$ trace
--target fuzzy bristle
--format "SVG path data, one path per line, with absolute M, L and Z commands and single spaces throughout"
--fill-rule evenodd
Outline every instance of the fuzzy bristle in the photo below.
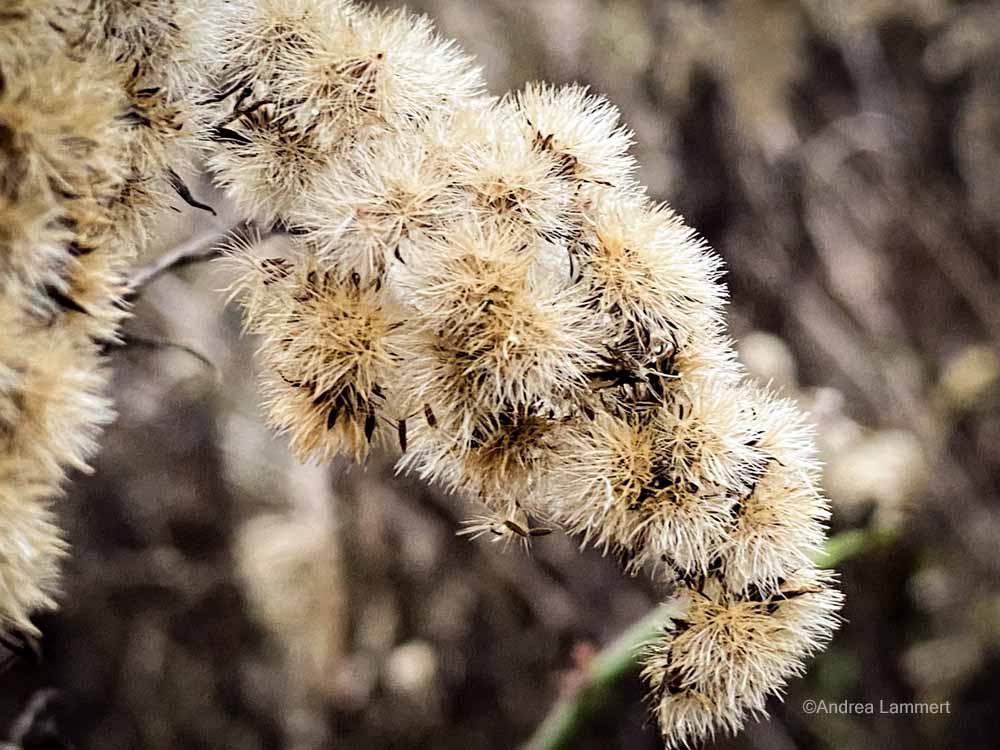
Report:
M 244 262 L 246 276 L 239 282 L 240 293 L 253 299 L 254 315 L 246 320 L 247 329 L 262 336 L 260 355 L 265 364 L 264 395 L 272 425 L 291 434 L 292 447 L 300 457 L 327 460 L 341 452 L 358 459 L 366 456 L 372 443 L 386 436 L 384 405 L 385 392 L 395 374 L 396 360 L 393 350 L 393 334 L 399 323 L 392 307 L 381 298 L 375 285 L 363 283 L 358 276 L 343 281 L 313 265 L 295 267 L 283 258 Z
M 529 85 L 514 97 L 515 106 L 523 119 L 523 125 L 536 150 L 551 154 L 557 166 L 555 173 L 568 180 L 612 187 L 625 187 L 631 185 L 636 164 L 629 152 L 633 141 L 633 134 L 621 124 L 618 110 L 605 99 L 588 93 L 586 88 L 578 86 L 555 87 L 538 83 Z
M 104 348 L 118 340 L 118 327 L 126 313 L 123 301 L 128 265 L 146 236 L 155 211 L 168 205 L 175 193 L 176 175 L 190 131 L 187 126 L 190 74 L 182 73 L 180 49 L 205 30 L 196 27 L 192 9 L 206 9 L 208 1 L 138 3 L 122 0 L 21 2 L 5 0 L 0 31 L 0 320 L 0 578 L 0 632 L 12 626 L 32 634 L 31 611 L 54 606 L 59 559 L 66 549 L 52 520 L 50 501 L 59 494 L 69 471 L 87 471 L 101 431 L 113 416 L 105 390 L 109 376 Z M 201 67 L 188 58 L 192 71 Z
M 804 660 L 824 646 L 840 623 L 837 613 L 844 597 L 832 587 L 834 577 L 827 572 L 806 569 L 790 577 L 778 591 L 769 596 L 736 599 L 717 590 L 688 591 L 686 613 L 648 649 L 644 674 L 650 682 L 664 740 L 671 749 L 711 739 L 717 731 L 736 733 L 748 717 L 764 715 L 767 697 L 780 694 L 788 679 L 804 672 Z

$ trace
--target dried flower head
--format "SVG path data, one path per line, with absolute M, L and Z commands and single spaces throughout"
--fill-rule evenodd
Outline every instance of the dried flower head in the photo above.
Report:
M 727 588 L 735 594 L 753 589 L 775 591 L 790 572 L 806 568 L 819 552 L 825 536 L 825 522 L 829 517 L 828 503 L 819 490 L 819 470 L 816 462 L 813 430 L 793 403 L 758 388 L 749 389 L 748 399 L 756 416 L 755 423 L 760 431 L 754 442 L 766 462 L 754 477 L 748 490 L 739 500 L 734 509 L 734 519 L 720 550 L 723 579 Z
M 173 62 L 178 40 L 158 49 L 149 41 L 157 32 L 185 34 L 181 15 L 201 3 L 138 3 L 113 0 L 22 3 L 6 0 L 0 32 L 0 321 L 0 547 L 0 630 L 13 625 L 31 633 L 30 610 L 52 606 L 58 560 L 65 548 L 52 524 L 48 501 L 58 493 L 69 469 L 86 470 L 101 428 L 112 418 L 110 403 L 102 393 L 108 378 L 101 347 L 115 340 L 123 311 L 124 272 L 154 206 L 162 206 L 174 188 L 185 92 L 162 93 L 161 80 L 182 80 Z
M 68 467 L 86 471 L 88 460 L 95 450 L 97 433 L 111 418 L 110 405 L 102 394 L 106 376 L 99 366 L 93 349 L 79 347 L 73 331 L 59 326 L 42 326 L 9 304 L 10 300 L 0 296 L 4 325 L 0 335 L 0 632 L 12 627 L 34 633 L 28 617 L 33 610 L 52 607 L 59 562 L 66 548 L 54 523 L 48 503 L 57 492 Z
M 756 435 L 741 399 L 742 394 L 725 383 L 710 382 L 696 387 L 688 385 L 658 409 L 627 417 L 599 414 L 591 421 L 580 421 L 566 436 L 561 457 L 554 465 L 543 489 L 556 518 L 603 549 L 623 550 L 636 568 L 647 562 L 667 562 L 672 572 L 686 576 L 708 574 L 731 524 L 736 498 L 746 493 L 764 464 L 764 456 L 754 444 Z
M 226 17 L 221 30 L 219 88 L 209 98 L 218 108 L 207 136 L 211 145 L 210 165 L 242 211 L 267 223 L 282 219 L 297 204 L 299 194 L 326 170 L 337 151 L 375 135 L 412 130 L 428 118 L 482 91 L 481 75 L 452 43 L 438 40 L 428 20 L 401 12 L 361 12 L 351 3 L 328 0 L 263 1 L 238 3 Z
M 676 347 L 719 321 L 726 296 L 725 287 L 720 284 L 721 263 L 671 209 L 664 205 L 655 205 L 631 193 L 604 189 L 593 189 L 585 210 L 584 232 L 575 246 L 585 283 L 592 287 L 596 308 L 621 321 L 625 328 L 640 332 L 641 340 L 667 342 Z
M 522 117 L 526 133 L 535 149 L 552 155 L 556 174 L 570 180 L 613 187 L 625 187 L 631 185 L 636 165 L 629 152 L 633 139 L 632 131 L 620 124 L 619 111 L 604 98 L 589 94 L 586 88 L 574 85 L 558 88 L 545 84 L 531 83 L 514 97 L 515 106 Z
M 428 130 L 433 149 L 448 153 L 449 173 L 456 184 L 466 193 L 471 204 L 471 214 L 477 221 L 504 233 L 516 232 L 548 239 L 557 239 L 569 233 L 574 225 L 572 192 L 558 174 L 557 158 L 553 154 L 536 148 L 533 136 L 519 127 L 523 120 L 510 101 L 487 103 L 476 102 L 463 109 L 454 120 L 433 123 Z
M 428 18 L 413 15 L 404 10 L 379 10 L 363 13 L 354 12 L 348 7 L 338 34 L 315 36 L 315 47 L 298 46 L 281 63 L 291 72 L 282 82 L 286 100 L 308 102 L 311 107 L 295 112 L 303 119 L 302 126 L 320 112 L 337 112 L 347 130 L 363 133 L 369 128 L 393 130 L 409 129 L 417 122 L 482 93 L 483 83 L 480 71 L 452 40 L 440 40 Z
M 102 50 L 107 59 L 141 64 L 145 72 L 157 78 L 159 85 L 179 98 L 202 84 L 207 59 L 213 48 L 214 30 L 225 4 L 219 0 L 91 0 L 86 7 L 86 33 L 80 43 L 85 46 Z
M 735 734 L 748 716 L 763 715 L 767 698 L 780 693 L 788 679 L 804 672 L 803 660 L 824 646 L 838 625 L 842 595 L 832 587 L 833 577 L 828 572 L 806 569 L 788 578 L 777 592 L 764 596 L 737 598 L 712 588 L 702 591 L 688 590 L 686 612 L 648 651 L 644 673 L 650 683 L 664 740 L 671 748 L 711 739 L 719 729 Z
M 65 555 L 66 547 L 49 507 L 52 490 L 50 482 L 34 477 L 32 464 L 3 454 L 0 458 L 0 516 L 3 520 L 0 536 L 0 633 L 16 629 L 29 634 L 38 634 L 30 619 L 31 614 L 39 610 L 55 608 L 52 596 L 58 585 L 59 561 Z
M 406 422 L 409 448 L 400 461 L 399 468 L 407 470 L 416 470 L 422 478 L 438 481 L 454 490 L 464 492 L 479 499 L 482 503 L 506 516 L 511 508 L 530 501 L 529 490 L 544 477 L 558 454 L 568 416 L 559 416 L 554 407 L 540 403 L 486 408 L 463 412 L 459 418 L 443 413 L 439 419 L 437 409 L 428 402 L 424 404 L 423 411 Z
M 471 410 L 550 402 L 584 386 L 586 373 L 595 363 L 592 324 L 579 292 L 566 287 L 537 268 L 538 242 L 526 242 L 517 233 L 496 231 L 469 221 L 453 228 L 446 240 L 425 245 L 420 264 L 410 264 L 400 275 L 398 293 L 407 306 L 419 312 L 420 318 L 407 327 L 407 357 L 416 364 L 408 380 L 415 403 L 428 402 L 464 423 Z
M 809 568 L 828 510 L 816 487 L 810 435 L 794 407 L 745 382 L 725 330 L 721 262 L 668 207 L 650 202 L 632 175 L 631 136 L 611 104 L 579 87 L 532 86 L 500 100 L 482 95 L 479 73 L 451 44 L 438 39 L 425 19 L 328 0 L 242 0 L 229 6 L 216 61 L 218 86 L 208 97 L 210 166 L 245 215 L 291 228 L 295 261 L 238 254 L 247 269 L 238 283 L 249 329 L 262 337 L 265 388 L 273 424 L 290 433 L 296 453 L 324 459 L 343 451 L 364 459 L 372 441 L 398 442 L 403 468 L 476 497 L 489 512 L 469 523 L 466 534 L 526 543 L 549 529 L 532 529 L 531 518 L 552 519 L 596 546 L 626 555 L 633 570 L 650 566 L 688 593 L 688 614 L 650 655 L 646 671 L 668 742 L 677 744 L 740 726 L 830 636 L 841 599 L 827 576 Z
M 293 448 L 300 457 L 327 460 L 341 451 L 361 460 L 367 453 L 371 442 L 384 436 L 384 396 L 397 367 L 391 337 L 399 322 L 391 306 L 386 304 L 375 285 L 362 282 L 358 275 L 344 281 L 312 264 L 293 265 L 291 261 L 277 258 L 258 259 L 243 258 L 244 273 L 236 290 L 252 299 L 254 315 L 246 320 L 246 328 L 262 336 L 260 354 L 266 365 L 264 393 L 270 420 L 278 430 L 290 432 Z
M 68 466 L 85 472 L 88 468 L 87 461 L 96 450 L 96 439 L 101 427 L 111 419 L 110 404 L 102 394 L 106 376 L 102 370 L 95 350 L 80 343 L 75 332 L 58 326 L 53 329 L 30 322 L 19 325 L 16 318 L 10 317 L 0 343 L 0 359 L 7 373 L 4 396 L 11 414 L 0 437 L 0 453 L 32 461 L 36 466 L 36 475 L 58 483 Z
M 301 231 L 299 239 L 326 264 L 344 277 L 356 272 L 369 281 L 380 278 L 394 262 L 421 264 L 421 247 L 431 241 L 441 242 L 453 224 L 469 213 L 460 192 L 454 189 L 454 177 L 449 172 L 449 165 L 430 150 L 425 139 L 413 134 L 406 133 L 361 142 L 335 162 L 302 193 L 300 203 L 289 212 L 290 223 Z
M 0 65 L 4 78 L 14 78 L 51 57 L 63 53 L 66 45 L 64 33 L 78 33 L 81 21 L 80 4 L 77 0 L 0 0 Z

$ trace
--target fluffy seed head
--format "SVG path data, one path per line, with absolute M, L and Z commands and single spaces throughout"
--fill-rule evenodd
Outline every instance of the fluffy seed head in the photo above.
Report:
M 119 315 L 110 312 L 117 290 L 114 279 L 98 271 L 89 275 L 85 257 L 106 244 L 113 226 L 109 207 L 116 200 L 125 178 L 120 158 L 126 139 L 115 118 L 122 112 L 123 97 L 96 62 L 74 60 L 58 55 L 6 84 L 0 94 L 0 213 L 3 219 L 0 228 L 0 290 L 44 324 L 70 309 L 91 311 L 84 302 L 100 302 L 93 316 L 65 317 L 95 339 L 107 339 Z
M 832 632 L 841 597 L 807 561 L 822 537 L 825 504 L 813 488 L 815 468 L 794 408 L 744 384 L 724 327 L 721 263 L 669 208 L 651 203 L 633 180 L 630 139 L 613 106 L 578 87 L 531 86 L 500 101 L 480 94 L 480 78 L 460 52 L 436 38 L 426 21 L 400 12 L 370 11 L 338 0 L 240 0 L 230 4 L 216 61 L 219 87 L 208 96 L 210 165 L 245 216 L 289 225 L 300 262 L 246 257 L 240 283 L 249 330 L 259 334 L 271 420 L 290 435 L 297 454 L 323 459 L 344 451 L 362 459 L 372 441 L 392 435 L 404 454 L 398 466 L 478 497 L 491 513 L 472 522 L 468 532 L 507 540 L 532 538 L 526 514 L 561 522 L 588 542 L 627 554 L 632 568 L 656 566 L 691 594 L 686 618 L 651 653 L 647 668 L 667 741 L 676 744 L 741 726 Z
M 18 325 L 15 319 L 7 318 L 0 340 L 0 361 L 6 374 L 4 378 L 6 391 L 0 401 L 6 401 L 11 414 L 0 432 L 0 455 L 7 455 L 35 463 L 35 475 L 56 483 L 63 478 L 66 466 L 87 472 L 87 461 L 96 451 L 96 439 L 102 426 L 111 421 L 110 402 L 102 395 L 107 376 L 101 367 L 96 353 L 90 345 L 79 341 L 73 331 L 61 326 L 52 327 L 32 321 Z
M 558 175 L 554 156 L 535 147 L 533 139 L 520 128 L 522 118 L 508 100 L 489 104 L 473 103 L 450 120 L 430 124 L 431 148 L 448 155 L 450 177 L 468 196 L 471 211 L 476 220 L 501 232 L 516 232 L 548 239 L 558 238 L 569 233 L 575 219 L 571 202 L 572 192 Z
M 760 600 L 732 599 L 714 591 L 689 593 L 686 614 L 648 651 L 644 673 L 651 686 L 665 742 L 672 748 L 710 739 L 719 728 L 731 733 L 739 730 L 748 715 L 763 715 L 767 696 L 779 694 L 788 679 L 805 671 L 803 661 L 825 645 L 840 622 L 836 614 L 842 603 L 842 595 L 832 587 L 833 577 L 826 571 L 806 570 L 789 578 L 779 592 Z
M 289 102 L 304 102 L 306 106 L 293 111 L 302 126 L 323 113 L 336 112 L 345 129 L 363 132 L 368 128 L 395 130 L 408 129 L 432 114 L 480 94 L 484 88 L 480 72 L 452 41 L 440 40 L 428 18 L 397 10 L 342 15 L 344 22 L 336 34 L 318 38 L 315 48 L 302 46 L 294 50 L 291 58 L 283 62 L 289 72 L 282 82 L 287 88 L 282 96 Z
M 344 281 L 308 262 L 297 267 L 281 259 L 243 259 L 246 275 L 239 281 L 239 291 L 253 299 L 254 315 L 246 320 L 247 329 L 262 336 L 260 353 L 266 366 L 263 385 L 270 421 L 281 431 L 290 433 L 293 448 L 299 457 L 327 460 L 341 452 L 360 459 L 367 455 L 370 443 L 385 432 L 381 424 L 384 394 L 396 366 L 390 338 L 398 324 L 391 310 L 387 309 L 374 286 L 363 284 L 357 277 Z
M 64 54 L 67 44 L 67 35 L 78 35 L 81 22 L 78 3 L 65 0 L 0 0 L 0 66 L 5 79 L 12 79 L 56 55 Z
M 654 205 L 633 194 L 596 187 L 584 209 L 584 230 L 574 249 L 583 265 L 585 282 L 590 285 L 597 309 L 621 321 L 624 327 L 640 330 L 644 340 L 665 341 L 677 345 L 701 331 L 705 326 L 718 325 L 726 290 L 719 282 L 720 262 L 671 209 L 663 205 Z
M 303 195 L 301 204 L 290 212 L 290 221 L 304 233 L 301 238 L 309 249 L 344 277 L 356 272 L 365 280 L 373 280 L 383 275 L 387 267 L 395 262 L 420 264 L 422 247 L 429 241 L 442 242 L 450 228 L 466 211 L 460 194 L 454 189 L 445 164 L 427 148 L 425 140 L 412 134 L 401 134 L 362 143 L 330 167 Z
M 636 162 L 628 153 L 634 138 L 631 131 L 619 124 L 619 111 L 604 98 L 588 94 L 586 87 L 574 85 L 557 88 L 546 84 L 530 83 L 513 100 L 523 119 L 523 125 L 536 150 L 552 155 L 558 175 L 569 180 L 611 186 L 626 186 L 631 184 Z
M 662 403 L 672 398 L 674 393 L 685 387 L 696 388 L 707 381 L 738 383 L 742 372 L 730 342 L 718 326 L 709 326 L 675 343 L 646 337 L 648 332 L 635 328 L 622 328 L 620 322 L 603 316 L 606 327 L 600 348 L 600 363 L 597 369 L 588 374 L 591 389 L 590 408 L 622 416 L 659 409 Z
M 726 585 L 732 592 L 745 592 L 754 588 L 773 592 L 793 571 L 807 567 L 821 547 L 825 534 L 824 521 L 829 518 L 828 503 L 819 490 L 819 473 L 815 458 L 813 430 L 792 402 L 778 398 L 760 388 L 746 388 L 759 432 L 756 445 L 766 461 L 746 494 L 740 497 L 734 513 L 734 523 L 721 548 L 722 568 Z
M 29 618 L 34 611 L 55 608 L 53 597 L 58 584 L 59 562 L 66 552 L 66 545 L 60 535 L 49 506 L 49 499 L 56 489 L 53 485 L 35 476 L 31 462 L 23 461 L 5 455 L 0 458 L 0 516 L 3 520 L 0 529 L 0 633 L 15 628 L 32 635 L 39 634 Z
M 440 41 L 427 20 L 399 12 L 359 12 L 352 4 L 327 0 L 268 1 L 240 4 L 223 25 L 220 55 L 220 90 L 209 97 L 218 104 L 209 132 L 213 155 L 209 163 L 242 211 L 269 223 L 285 217 L 339 151 L 376 136 L 414 129 L 430 117 L 481 91 L 481 75 L 453 44 Z
M 208 164 L 216 177 L 217 184 L 226 189 L 242 215 L 270 224 L 285 216 L 300 194 L 329 163 L 330 147 L 344 138 L 353 138 L 337 110 L 314 112 L 311 123 L 302 124 L 298 111 L 311 111 L 311 103 L 285 99 L 289 77 L 298 74 L 289 69 L 292 59 L 300 65 L 326 44 L 337 46 L 351 33 L 350 19 L 354 14 L 351 4 L 329 0 L 239 0 L 221 17 L 218 34 L 219 42 L 212 66 L 218 85 L 207 89 L 203 98 Z
M 35 191 L 33 195 L 0 195 L 0 304 L 0 310 L 8 321 L 25 313 L 38 320 L 44 320 L 53 314 L 51 299 L 42 292 L 45 288 L 60 289 L 65 288 L 64 267 L 66 262 L 65 247 L 71 240 L 72 234 L 57 223 L 60 213 L 48 195 Z M 0 170 L 4 160 L 0 156 Z
M 426 402 L 443 407 L 445 414 L 465 415 L 470 408 L 495 409 L 551 401 L 583 386 L 586 370 L 594 364 L 593 329 L 577 295 L 536 270 L 536 243 L 525 242 L 515 233 L 504 233 L 468 222 L 456 227 L 444 242 L 428 249 L 421 264 L 407 267 L 400 281 L 401 297 L 421 316 L 410 329 L 407 344 L 413 366 L 411 391 L 417 404 Z
M 417 471 L 422 478 L 440 482 L 454 490 L 470 494 L 489 507 L 505 514 L 519 502 L 526 502 L 528 491 L 544 477 L 558 451 L 566 417 L 557 417 L 551 407 L 539 404 L 468 410 L 457 416 L 445 413 L 440 418 L 428 402 L 426 414 L 418 413 L 407 422 L 409 448 L 399 462 L 400 469 Z
M 23 194 L 49 187 L 57 199 L 64 200 L 93 195 L 96 199 L 107 199 L 118 183 L 120 169 L 115 160 L 115 153 L 123 141 L 114 119 L 120 112 L 121 96 L 116 91 L 113 82 L 102 76 L 97 63 L 85 63 L 62 56 L 57 56 L 13 80 L 5 81 L 0 91 L 0 155 L 5 167 L 0 180 L 0 192 L 15 199 Z
M 687 384 L 657 409 L 625 418 L 598 413 L 593 420 L 582 420 L 567 433 L 563 450 L 542 490 L 554 509 L 555 517 L 598 547 L 625 550 L 636 568 L 647 562 L 666 562 L 680 575 L 698 575 L 708 572 L 730 525 L 735 496 L 744 492 L 765 461 L 760 451 L 753 446 L 754 433 L 740 402 L 740 393 L 725 382 L 708 382 L 700 385 Z
M 88 3 L 84 17 L 86 32 L 79 44 L 102 53 L 109 60 L 140 62 L 145 71 L 158 79 L 158 83 L 177 96 L 200 84 L 205 72 L 206 60 L 213 50 L 213 35 L 225 3 L 218 0 L 94 0 Z
M 194 130 L 194 117 L 187 99 L 170 90 L 156 71 L 137 63 L 120 66 L 116 71 L 119 84 L 126 95 L 127 109 L 121 118 L 128 143 L 122 157 L 127 168 L 126 179 L 112 207 L 118 238 L 140 244 L 148 239 L 148 228 L 154 221 L 157 214 L 177 199 L 178 189 L 181 185 L 179 174 L 190 171 L 191 159 L 197 141 Z
M 302 194 L 312 185 L 313 181 L 328 165 L 328 153 L 318 145 L 313 134 L 299 134 L 287 128 L 275 115 L 273 105 L 262 105 L 258 110 L 237 116 L 236 120 L 225 125 L 214 125 L 207 136 L 213 143 L 208 163 L 215 176 L 216 184 L 225 189 L 241 214 L 267 225 L 272 225 L 285 218 Z

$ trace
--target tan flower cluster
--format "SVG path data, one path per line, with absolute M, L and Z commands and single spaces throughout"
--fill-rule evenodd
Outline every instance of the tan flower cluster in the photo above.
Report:
M 647 670 L 665 739 L 675 745 L 741 727 L 832 634 L 842 596 L 809 561 L 823 539 L 827 505 L 817 487 L 811 434 L 794 406 L 745 381 L 725 332 L 720 261 L 668 207 L 652 202 L 634 178 L 630 136 L 613 105 L 579 87 L 536 84 L 502 98 L 489 97 L 472 61 L 420 16 L 367 9 L 339 0 L 0 0 L 0 427 L 0 627 L 30 628 L 29 611 L 49 605 L 62 545 L 46 505 L 70 467 L 83 468 L 110 410 L 103 396 L 102 348 L 114 340 L 122 316 L 123 270 L 155 212 L 174 194 L 194 203 L 177 172 L 197 126 L 211 171 L 246 218 L 287 229 L 295 249 L 288 258 L 261 258 L 244 248 L 231 253 L 242 271 L 233 290 L 246 307 L 246 327 L 260 336 L 266 400 L 273 425 L 288 433 L 298 456 L 325 460 L 342 453 L 363 461 L 374 444 L 401 449 L 400 467 L 467 493 L 489 509 L 467 530 L 526 543 L 556 524 L 672 584 L 687 608 L 648 655 Z
M 169 1 L 1 0 L 0 5 L 0 324 L 0 631 L 15 628 L 33 634 L 30 612 L 53 605 L 58 562 L 65 549 L 48 506 L 70 469 L 85 470 L 102 426 L 113 417 L 104 393 L 107 377 L 103 362 L 105 348 L 117 340 L 117 328 L 124 315 L 125 268 L 144 238 L 152 211 L 161 208 L 180 183 L 175 171 L 186 139 L 192 139 L 185 96 L 170 93 L 201 69 L 182 54 L 190 35 Z
M 217 54 L 208 136 L 212 170 L 247 217 L 288 228 L 295 250 L 286 258 L 259 258 L 244 250 L 233 253 L 243 270 L 235 290 L 246 306 L 247 328 L 260 336 L 265 389 L 273 425 L 288 433 L 299 457 L 325 460 L 340 452 L 362 460 L 373 445 L 400 446 L 400 467 L 470 494 L 489 509 L 468 531 L 527 541 L 554 523 L 672 583 L 688 608 L 648 655 L 647 670 L 665 740 L 676 745 L 741 727 L 831 636 L 842 599 L 829 575 L 814 569 L 810 560 L 823 540 L 827 505 L 817 486 L 812 434 L 795 406 L 746 381 L 724 331 L 720 261 L 670 209 L 649 200 L 634 179 L 630 136 L 612 105 L 580 88 L 537 85 L 499 99 L 484 95 L 479 73 L 452 44 L 436 38 L 425 19 L 327 0 L 231 2 Z

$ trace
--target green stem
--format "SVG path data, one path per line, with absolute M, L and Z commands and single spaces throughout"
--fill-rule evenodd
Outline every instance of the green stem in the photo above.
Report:
M 568 696 L 558 701 L 522 750 L 563 750 L 572 747 L 574 739 L 587 719 L 599 711 L 607 696 L 636 667 L 642 648 L 655 640 L 662 631 L 670 616 L 670 605 L 659 605 L 631 626 L 597 655 L 582 672 L 580 686 Z M 817 567 L 831 568 L 871 547 L 891 542 L 892 532 L 866 529 L 855 529 L 842 532 L 830 538 L 816 560 Z
M 585 719 L 597 712 L 607 695 L 634 668 L 642 649 L 656 638 L 669 619 L 669 607 L 661 604 L 632 625 L 615 640 L 602 650 L 583 671 L 582 684 L 570 697 L 559 701 L 540 726 L 523 750 L 560 750 L 571 747 L 571 743 Z

